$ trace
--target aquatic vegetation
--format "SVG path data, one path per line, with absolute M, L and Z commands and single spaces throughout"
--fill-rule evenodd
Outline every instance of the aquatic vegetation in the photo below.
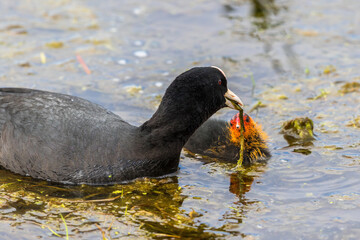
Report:
M 127 93 L 131 95 L 132 96 L 137 96 L 142 93 L 143 93 L 143 91 L 142 86 L 132 85 L 124 87 Z
M 310 118 L 306 117 L 300 117 L 285 122 L 282 126 L 280 133 L 282 133 L 287 141 L 290 145 L 300 144 L 304 144 L 309 143 L 315 140 L 313 129 L 314 129 L 314 125 L 312 120 Z
M 355 92 L 359 92 L 360 90 L 360 83 L 358 82 L 350 82 L 346 83 L 342 85 L 340 91 L 339 89 L 339 93 L 344 94 Z
M 232 101 L 231 103 L 232 103 L 235 109 L 239 111 L 240 129 L 240 134 L 238 137 L 239 140 L 237 141 L 240 146 L 239 153 L 239 159 L 237 162 L 237 168 L 241 168 L 243 163 L 244 157 L 244 137 L 244 133 L 245 129 L 243 115 L 243 107 L 242 109 L 239 105 Z
M 60 41 L 54 41 L 46 43 L 46 46 L 50 48 L 58 49 L 63 47 L 64 45 L 64 43 Z
M 325 67 L 323 71 L 324 74 L 328 74 L 333 73 L 337 70 L 336 69 L 333 65 L 329 65 Z
M 316 96 L 308 99 L 311 100 L 316 100 L 326 98 L 326 97 L 329 93 L 328 91 L 324 89 L 320 89 L 320 94 L 319 94 Z
M 355 117 L 350 121 L 348 122 L 346 126 L 350 127 L 359 128 L 360 128 L 360 116 L 356 117 Z
M 268 106 L 261 101 L 259 101 L 249 110 L 249 114 L 250 113 L 256 110 L 259 110 L 259 108 L 264 108 Z
M 41 52 L 40 55 L 40 60 L 42 64 L 46 64 L 46 59 L 47 61 L 46 54 L 43 52 Z

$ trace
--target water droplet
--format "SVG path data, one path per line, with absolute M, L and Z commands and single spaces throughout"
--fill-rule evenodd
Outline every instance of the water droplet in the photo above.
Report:
M 145 9 L 142 7 L 137 7 L 139 8 L 134 8 L 133 10 L 133 14 L 138 15 L 142 14 L 143 12 L 144 14 Z
M 127 64 L 127 60 L 123 59 L 121 59 L 116 62 L 121 65 L 126 65 Z
M 140 40 L 136 40 L 136 42 L 135 40 L 133 44 L 136 46 L 143 46 L 144 44 L 144 42 Z
M 155 85 L 157 87 L 162 87 L 163 85 L 163 83 L 161 82 L 156 82 Z
M 283 163 L 286 163 L 290 161 L 289 159 L 281 159 L 279 160 Z
M 134 52 L 134 56 L 141 58 L 144 58 L 148 56 L 148 53 L 145 51 L 143 50 L 139 50 Z

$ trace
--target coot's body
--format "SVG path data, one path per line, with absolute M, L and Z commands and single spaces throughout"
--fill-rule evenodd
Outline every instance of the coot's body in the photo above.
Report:
M 216 68 L 194 68 L 182 74 L 174 80 L 167 90 L 158 109 L 151 119 L 139 127 L 132 126 L 116 115 L 98 105 L 77 97 L 61 94 L 29 89 L 9 88 L 0 89 L 0 165 L 16 173 L 56 182 L 98 184 L 109 184 L 146 176 L 158 176 L 176 171 L 178 166 L 180 151 L 187 140 L 195 130 L 215 112 L 228 104 L 228 99 L 242 104 L 240 100 L 227 89 L 225 76 L 222 71 Z M 180 115 L 182 122 L 178 119 Z
M 161 150 L 161 158 L 150 151 L 156 149 L 155 144 L 166 144 L 164 142 L 142 145 L 136 143 L 150 141 L 152 139 L 146 139 L 140 128 L 135 127 L 124 121 L 118 116 L 95 104 L 80 98 L 61 94 L 25 89 L 1 89 L 0 107 L 1 115 L 0 164 L 4 167 L 22 175 L 36 176 L 58 182 L 83 182 L 87 183 L 110 182 L 143 176 L 146 170 L 146 176 L 155 176 L 171 172 L 176 171 L 178 160 L 177 154 L 173 152 L 167 153 Z M 143 160 L 148 158 L 165 159 L 169 161 L 155 162 L 146 166 L 142 166 Z M 121 179 L 113 179 L 119 175 Z

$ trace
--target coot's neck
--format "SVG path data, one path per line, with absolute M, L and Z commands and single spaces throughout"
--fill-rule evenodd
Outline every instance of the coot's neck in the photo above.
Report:
M 153 145 L 160 145 L 165 144 L 171 148 L 175 151 L 180 151 L 190 137 L 201 124 L 207 120 L 211 115 L 204 112 L 204 109 L 200 109 L 196 107 L 186 111 L 182 111 L 172 112 L 170 108 L 164 108 L 166 109 L 160 107 L 154 114 L 151 119 L 146 122 L 139 128 L 142 134 L 147 137 L 148 141 Z

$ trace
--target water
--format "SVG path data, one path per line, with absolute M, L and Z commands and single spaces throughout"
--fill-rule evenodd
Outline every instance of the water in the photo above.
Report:
M 360 27 L 359 2 L 354 0 L 314 1 L 244 1 L 226 0 L 220 1 L 198 0 L 189 2 L 149 1 L 85 1 L 65 0 L 55 1 L 24 0 L 20 1 L 0 1 L 0 80 L 2 86 L 30 87 L 76 95 L 100 104 L 119 114 L 129 122 L 138 125 L 151 116 L 166 88 L 175 76 L 194 66 L 217 65 L 225 71 L 229 79 L 229 86 L 247 105 L 247 112 L 260 101 L 266 106 L 249 113 L 261 125 L 270 137 L 269 144 L 273 156 L 266 166 L 256 166 L 242 173 L 233 172 L 233 165 L 205 162 L 183 153 L 179 171 L 171 176 L 158 179 L 137 180 L 128 184 L 108 187 L 70 186 L 56 185 L 12 174 L 5 170 L 0 172 L 0 233 L 3 239 L 60 238 L 51 232 L 66 237 L 66 229 L 60 214 L 64 217 L 70 239 L 101 239 L 168 238 L 285 239 L 357 239 L 360 233 L 360 130 L 356 118 L 360 116 L 360 89 L 346 94 L 341 90 L 344 83 L 360 82 Z M 299 116 L 305 116 L 314 120 L 316 140 L 306 146 L 290 145 L 279 132 L 283 122 Z M 215 116 L 227 120 L 235 113 L 231 110 L 223 109 Z M 92 73 L 87 74 L 77 60 L 80 55 Z

